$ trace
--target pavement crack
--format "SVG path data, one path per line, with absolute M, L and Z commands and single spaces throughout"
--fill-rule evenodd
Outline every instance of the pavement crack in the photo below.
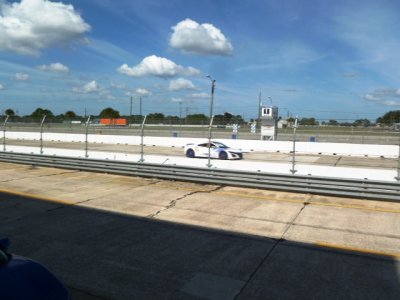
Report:
M 28 179 L 37 178 L 41 178 L 45 177 L 56 176 L 65 174 L 69 174 L 81 172 L 81 171 L 77 170 L 79 171 L 68 171 L 57 173 L 46 174 L 40 175 L 33 177 L 26 177 L 14 178 L 7 180 L 3 180 L 0 182 L 4 183 L 16 181 Z
M 202 193 L 211 193 L 217 191 L 223 187 L 221 186 L 219 186 L 214 189 L 206 191 L 193 191 L 175 199 L 171 200 L 168 205 L 154 213 L 147 216 L 147 217 L 151 218 L 155 218 L 156 217 L 163 212 L 175 207 L 178 201 L 182 200 L 186 198 L 195 194 Z
M 274 239 L 275 241 L 271 248 L 261 260 L 244 284 L 241 289 L 238 293 L 234 298 L 234 299 L 238 299 L 238 298 L 246 288 L 256 275 L 260 269 L 268 260 L 271 256 L 274 251 L 279 244 L 285 241 L 284 237 L 290 228 L 294 223 L 299 216 L 306 207 L 306 206 L 310 204 L 309 200 L 311 199 L 311 195 L 310 198 L 306 200 L 301 208 L 298 212 L 287 225 L 284 231 L 279 239 Z
M 269 258 L 275 249 L 278 245 L 280 243 L 285 240 L 281 239 L 280 239 L 275 240 L 275 242 L 271 248 L 261 260 L 244 284 L 240 290 L 235 296 L 233 299 L 235 300 L 239 297 L 256 275 L 260 269 Z
M 303 211 L 306 207 L 307 206 L 310 204 L 309 199 L 303 203 L 303 205 L 296 215 L 293 218 L 290 222 L 288 222 L 286 227 L 283 233 L 282 234 L 280 239 L 283 240 L 284 238 L 284 237 L 291 227 L 291 225 L 292 227 L 299 216 Z

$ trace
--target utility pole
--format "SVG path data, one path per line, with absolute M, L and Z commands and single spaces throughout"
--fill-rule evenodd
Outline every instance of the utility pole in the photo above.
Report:
M 262 105 L 261 90 L 260 90 L 259 94 L 259 98 L 258 113 L 258 121 L 260 121 L 261 115 L 261 109 L 260 109 Z
M 213 120 L 214 119 L 213 112 L 214 100 L 215 84 L 216 80 L 212 79 L 210 75 L 207 75 L 207 76 L 211 81 L 212 85 L 211 86 L 211 91 L 210 108 L 210 112 L 209 117 L 210 121 L 209 128 L 209 136 L 208 141 L 209 139 L 208 146 L 208 162 L 207 166 L 210 168 L 212 166 L 210 161 L 211 149 L 212 128 Z
M 140 97 L 140 115 L 142 118 L 142 97 Z
M 132 105 L 133 99 L 131 95 L 130 100 L 130 121 L 132 124 Z

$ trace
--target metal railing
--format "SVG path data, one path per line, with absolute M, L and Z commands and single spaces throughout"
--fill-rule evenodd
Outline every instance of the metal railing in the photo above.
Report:
M 325 177 L 294 175 L 287 175 L 259 172 L 250 172 L 221 169 L 216 169 L 169 165 L 101 160 L 82 158 L 75 158 L 55 156 L 0 152 L 0 161 L 5 162 L 50 167 L 96 172 L 100 172 L 132 176 L 149 177 L 170 180 L 187 181 L 201 183 L 273 190 L 324 195 L 388 201 L 400 201 L 400 184 L 396 182 L 345 179 Z

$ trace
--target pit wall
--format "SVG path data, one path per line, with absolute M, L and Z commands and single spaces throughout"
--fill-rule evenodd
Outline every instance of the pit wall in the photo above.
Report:
M 399 154 L 399 146 L 393 145 L 354 144 L 343 143 L 296 142 L 296 153 L 319 155 L 334 155 L 397 158 Z M 249 151 L 256 151 L 273 152 L 290 153 L 293 148 L 293 142 L 287 141 L 271 141 L 251 140 L 229 139 L 219 139 L 217 140 L 233 148 L 238 148 Z M 144 136 L 144 144 L 147 146 L 182 147 L 189 143 L 202 143 L 207 141 L 207 139 L 201 138 L 158 137 Z M 141 136 L 110 135 L 88 134 L 88 143 L 141 145 Z M 43 133 L 43 141 L 78 142 L 85 142 L 85 134 L 53 133 Z M 6 132 L 6 139 L 29 140 L 40 140 L 40 133 L 36 132 Z

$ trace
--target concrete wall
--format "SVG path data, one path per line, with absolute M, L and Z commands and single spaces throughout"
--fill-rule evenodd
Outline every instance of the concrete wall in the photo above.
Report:
M 300 153 L 311 154 L 341 155 L 354 156 L 364 156 L 393 158 L 398 157 L 399 150 L 398 146 L 390 145 L 357 144 L 335 143 L 302 142 L 296 142 L 296 152 Z M 272 141 L 229 139 L 217 139 L 233 148 L 239 148 L 250 151 L 259 151 L 288 153 L 292 151 L 293 143 L 288 141 Z M 144 144 L 149 145 L 171 147 L 183 147 L 188 143 L 200 143 L 208 140 L 201 138 L 155 137 L 144 137 Z M 89 143 L 119 144 L 140 145 L 141 141 L 140 136 L 133 136 L 89 134 L 88 139 Z M 50 141 L 75 142 L 85 142 L 85 134 L 51 133 L 43 133 L 43 141 Z M 6 138 L 10 139 L 29 140 L 40 140 L 40 133 L 34 132 L 6 132 Z

